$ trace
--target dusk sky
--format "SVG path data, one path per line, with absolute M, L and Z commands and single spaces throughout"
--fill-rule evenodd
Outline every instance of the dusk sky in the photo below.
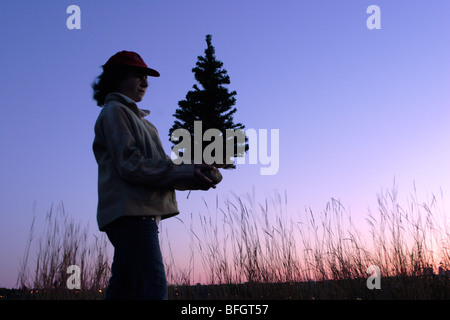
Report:
M 0 128 L 0 287 L 15 287 L 19 262 L 23 255 L 33 214 L 37 217 L 37 232 L 52 204 L 63 202 L 65 208 L 76 220 L 89 225 L 91 233 L 98 233 L 96 221 L 97 191 L 97 166 L 92 150 L 95 122 L 100 111 L 92 97 L 92 83 L 109 57 L 121 50 L 137 51 L 150 67 L 161 72 L 161 78 L 149 78 L 149 88 L 139 107 L 152 110 L 147 119 L 157 127 L 166 152 L 170 155 L 171 147 L 168 135 L 178 103 L 196 82 L 191 70 L 206 47 L 205 36 L 211 33 L 217 59 L 223 62 L 231 81 L 228 89 L 237 91 L 235 121 L 243 123 L 247 129 L 278 131 L 280 140 L 270 152 L 279 158 L 279 169 L 274 175 L 261 175 L 261 168 L 268 167 L 259 157 L 256 164 L 245 163 L 230 171 L 222 171 L 224 178 L 215 190 L 204 192 L 177 192 L 181 219 L 188 222 L 190 213 L 207 215 L 203 201 L 214 204 L 216 195 L 221 203 L 234 194 L 241 196 L 254 191 L 258 202 L 270 198 L 274 192 L 287 193 L 289 213 L 295 218 L 307 207 L 319 213 L 331 198 L 339 199 L 357 221 L 363 223 L 369 207 L 376 211 L 376 194 L 391 188 L 394 180 L 400 191 L 400 199 L 406 199 L 416 185 L 419 198 L 425 201 L 433 194 L 443 194 L 445 201 L 450 202 L 450 0 L 278 0 L 192 0 L 184 1 L 106 0 L 40 1 L 3 1 L 0 5 L 0 71 L 1 112 Z M 180 220 L 170 219 L 160 223 L 171 238 L 173 251 L 181 259 L 189 237 Z M 72 3 L 81 9 L 81 29 L 68 29 L 66 22 L 70 15 L 65 11 Z M 381 29 L 369 29 L 366 22 L 371 15 L 365 11 L 371 4 L 380 7 Z

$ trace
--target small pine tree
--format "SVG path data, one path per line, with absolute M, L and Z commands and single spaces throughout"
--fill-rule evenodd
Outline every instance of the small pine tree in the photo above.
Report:
M 191 144 L 190 149 L 191 160 L 194 160 L 194 150 L 197 150 L 195 146 L 201 144 L 202 155 L 209 142 L 204 142 L 200 140 L 198 136 L 194 136 L 194 127 L 195 121 L 201 121 L 201 138 L 208 129 L 216 129 L 220 132 L 223 160 L 212 163 L 215 167 L 230 169 L 235 167 L 231 158 L 243 156 L 248 149 L 248 139 L 242 131 L 245 127 L 242 123 L 233 123 L 233 116 L 237 110 L 234 106 L 236 102 L 235 96 L 237 91 L 228 92 L 230 91 L 224 86 L 230 84 L 230 79 L 226 70 L 222 68 L 223 62 L 216 60 L 215 53 L 215 49 L 211 43 L 211 35 L 206 36 L 207 47 L 205 51 L 205 56 L 199 56 L 195 66 L 192 70 L 198 83 L 193 85 L 193 89 L 186 94 L 185 100 L 179 101 L 177 110 L 173 115 L 176 119 L 173 126 L 169 131 L 169 138 L 175 146 L 178 142 L 172 141 L 172 133 L 178 129 L 186 129 L 190 134 Z M 231 130 L 230 129 L 240 133 L 244 139 L 236 139 L 232 136 L 227 136 L 227 130 Z M 210 147 L 211 155 L 215 157 L 217 150 Z M 232 153 L 225 151 L 232 146 Z M 176 151 L 182 156 L 183 150 Z M 224 155 L 232 155 L 229 160 Z

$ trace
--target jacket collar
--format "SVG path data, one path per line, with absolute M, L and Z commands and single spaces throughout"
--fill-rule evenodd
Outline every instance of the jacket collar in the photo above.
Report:
M 147 116 L 151 113 L 150 112 L 149 110 L 143 109 L 138 108 L 136 102 L 130 98 L 123 94 L 118 92 L 112 92 L 107 94 L 105 100 L 105 105 L 108 101 L 115 100 L 113 101 L 118 101 L 124 104 L 130 108 L 135 114 L 142 118 Z

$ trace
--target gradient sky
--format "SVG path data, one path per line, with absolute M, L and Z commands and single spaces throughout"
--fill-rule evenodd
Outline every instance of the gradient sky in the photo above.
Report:
M 363 221 L 369 207 L 376 211 L 376 193 L 391 188 L 394 178 L 404 199 L 412 191 L 414 182 L 421 199 L 443 192 L 445 198 L 450 197 L 450 18 L 450 2 L 446 0 L 290 0 L 272 1 L 266 0 L 186 1 L 102 0 L 42 1 L 20 0 L 0 2 L 0 71 L 1 114 L 0 122 L 0 287 L 14 287 L 33 214 L 33 202 L 38 221 L 42 222 L 52 203 L 64 202 L 65 209 L 79 221 L 90 225 L 90 230 L 96 233 L 97 167 L 92 151 L 94 124 L 100 110 L 92 98 L 91 84 L 108 58 L 119 50 L 137 51 L 149 65 L 162 73 L 160 78 L 152 79 L 146 96 L 139 106 L 152 111 L 148 119 L 158 128 L 165 150 L 170 154 L 169 130 L 175 119 L 172 114 L 195 82 L 191 69 L 206 47 L 205 34 L 211 34 L 217 58 L 223 62 L 231 81 L 229 88 L 237 91 L 236 120 L 253 129 L 279 129 L 279 172 L 271 176 L 260 176 L 261 164 L 245 164 L 230 172 L 223 172 L 224 179 L 217 189 L 209 192 L 178 193 L 180 219 L 188 219 L 190 213 L 205 212 L 202 197 L 211 202 L 217 195 L 221 202 L 233 193 L 243 195 L 254 190 L 260 202 L 277 190 L 288 194 L 289 212 L 296 215 L 308 206 L 316 212 L 322 210 L 331 197 L 338 198 L 351 212 L 352 216 Z M 177 255 L 182 255 L 187 235 L 180 221 L 172 219 L 162 223 L 172 237 L 172 248 Z M 381 30 L 369 30 L 366 25 L 368 5 L 377 4 L 381 10 Z M 81 30 L 68 30 L 66 8 L 72 4 L 81 7 Z

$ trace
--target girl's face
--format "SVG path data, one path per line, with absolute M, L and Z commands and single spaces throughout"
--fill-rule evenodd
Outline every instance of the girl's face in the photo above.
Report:
M 146 92 L 148 85 L 147 79 L 147 75 L 136 72 L 130 72 L 127 78 L 122 81 L 118 86 L 118 91 L 131 99 L 136 102 L 140 102 L 143 98 Z

